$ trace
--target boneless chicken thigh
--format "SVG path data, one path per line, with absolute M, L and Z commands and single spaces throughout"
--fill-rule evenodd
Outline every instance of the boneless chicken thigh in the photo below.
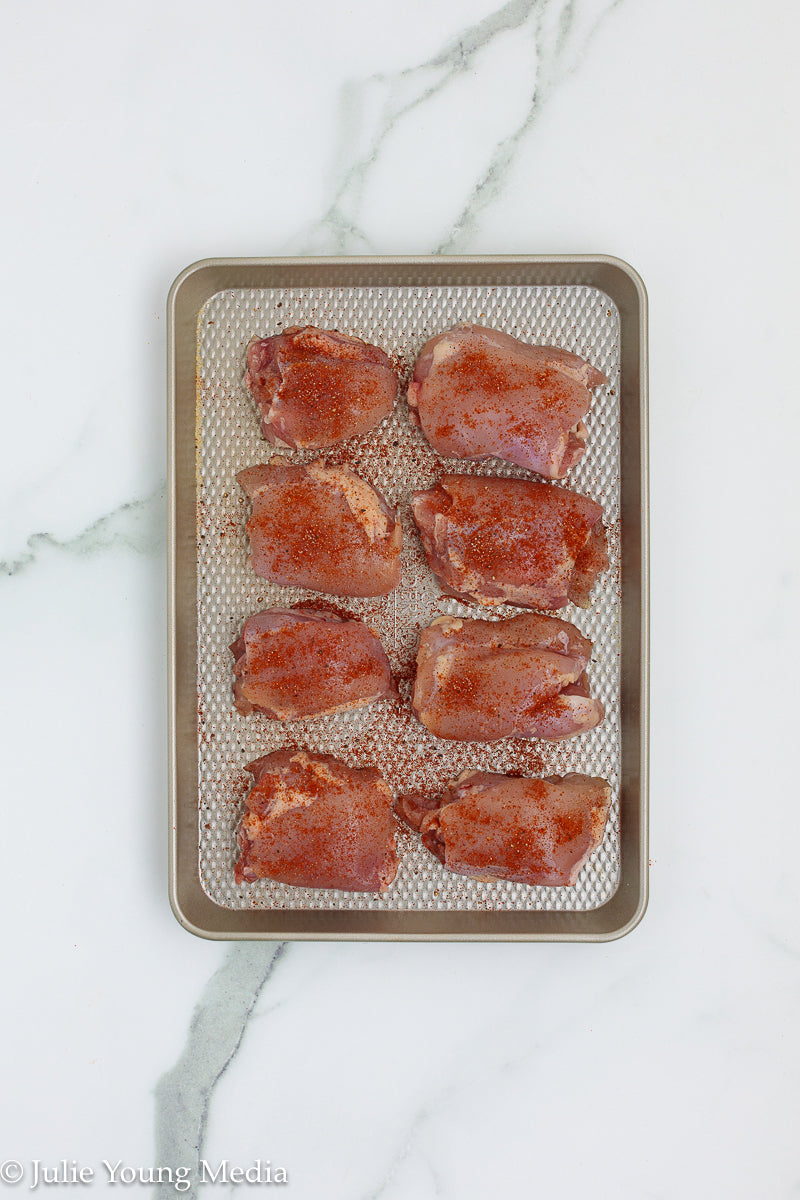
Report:
M 379 493 L 368 483 L 346 468 L 327 468 L 317 460 L 297 466 L 277 455 L 267 464 L 246 469 L 238 474 L 237 479 L 253 503 L 252 514 L 247 526 L 251 545 L 251 562 L 256 573 L 280 585 L 303 587 L 334 595 L 353 596 L 374 596 L 388 594 L 400 583 L 401 526 Z
M 412 706 L 420 721 L 439 738 L 466 741 L 492 741 L 506 737 L 566 739 L 594 728 L 603 719 L 603 704 L 590 697 L 585 671 L 593 646 L 573 625 L 555 618 L 531 613 L 500 621 L 476 620 L 440 617 L 421 633 Z
M 577 355 L 556 347 L 529 345 L 499 331 L 470 324 L 462 324 L 429 340 L 421 349 L 408 392 L 409 409 L 432 446 L 441 454 L 477 460 L 495 456 L 550 478 L 562 478 L 585 452 L 587 430 L 583 420 L 591 404 L 590 389 L 608 381 L 604 375 Z
M 595 581 L 608 562 L 601 506 L 587 497 L 560 487 L 528 480 L 470 475 L 443 475 L 435 487 L 414 494 L 412 508 L 430 566 L 450 594 L 491 606 L 508 602 L 523 607 L 557 610 L 571 601 L 586 608 Z
M 247 766 L 255 781 L 246 801 L 247 809 L 241 821 L 238 838 L 241 853 L 234 870 L 237 884 L 265 878 L 294 886 L 362 891 L 385 891 L 393 880 L 398 867 L 390 790 L 375 768 L 354 769 L 330 755 L 280 749 Z
M 449 870 L 484 881 L 505 880 L 531 885 L 554 886 L 574 885 L 583 864 L 602 841 L 610 807 L 611 789 L 606 780 L 577 774 L 536 779 L 468 771 L 449 783 L 441 801 L 413 794 L 398 799 L 395 811 L 411 828 L 419 831 L 423 843 Z
M 379 348 L 337 331 L 295 326 L 276 336 L 253 339 L 248 346 L 245 382 L 260 409 L 263 435 L 271 443 L 292 448 L 324 448 L 371 429 L 393 410 L 399 379 L 387 355 Z
M 278 721 L 340 712 L 396 695 L 389 663 L 378 637 L 360 621 L 345 619 L 323 610 L 275 608 L 258 613 L 246 619 L 239 639 L 230 647 L 235 659 L 234 704 L 243 715 L 258 711 Z

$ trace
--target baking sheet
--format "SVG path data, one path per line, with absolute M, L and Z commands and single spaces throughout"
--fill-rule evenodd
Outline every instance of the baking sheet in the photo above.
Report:
M 620 789 L 621 767 L 620 676 L 621 579 L 620 508 L 620 312 L 602 289 L 583 285 L 457 285 L 231 288 L 214 293 L 203 305 L 197 323 L 197 601 L 198 871 L 203 890 L 216 905 L 235 911 L 288 909 L 402 912 L 588 912 L 608 902 L 620 882 Z M 569 606 L 557 615 L 574 622 L 596 644 L 590 671 L 592 690 L 606 706 L 606 719 L 597 730 L 560 744 L 512 739 L 490 745 L 451 743 L 434 738 L 413 716 L 406 703 L 380 703 L 352 712 L 284 724 L 237 713 L 231 704 L 232 657 L 228 649 L 248 615 L 263 608 L 319 598 L 317 593 L 275 586 L 257 577 L 248 565 L 245 524 L 250 507 L 235 480 L 236 471 L 282 452 L 297 462 L 320 456 L 327 463 L 348 465 L 375 485 L 401 514 L 404 534 L 403 584 L 390 597 L 362 600 L 322 597 L 322 601 L 365 620 L 378 634 L 399 677 L 402 702 L 409 698 L 418 630 L 442 613 L 478 617 L 511 615 L 519 610 L 507 605 L 491 611 L 443 597 L 426 563 L 407 508 L 412 490 L 430 485 L 445 470 L 530 477 L 527 472 L 492 461 L 480 465 L 439 457 L 410 422 L 404 397 L 378 430 L 325 452 L 274 451 L 261 436 L 256 408 L 242 381 L 245 347 L 252 336 L 274 334 L 296 323 L 339 329 L 381 346 L 408 373 L 424 340 L 462 320 L 478 321 L 529 341 L 555 344 L 579 353 L 609 376 L 609 386 L 598 390 L 588 419 L 589 443 L 585 456 L 562 483 L 603 503 L 612 564 L 595 589 L 590 610 Z M 574 888 L 543 888 L 503 882 L 487 884 L 449 873 L 410 832 L 400 831 L 401 868 L 391 890 L 380 895 L 293 888 L 268 881 L 235 885 L 236 831 L 250 780 L 245 763 L 286 745 L 335 754 L 354 766 L 376 765 L 394 789 L 440 790 L 445 780 L 468 768 L 541 775 L 579 771 L 604 777 L 612 784 L 613 802 L 603 842 L 584 867 Z

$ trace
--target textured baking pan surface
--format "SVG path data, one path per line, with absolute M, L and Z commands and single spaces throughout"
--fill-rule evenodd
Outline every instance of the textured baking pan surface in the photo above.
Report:
M 367 287 L 228 289 L 210 296 L 200 312 L 197 329 L 197 708 L 200 880 L 210 900 L 234 911 L 267 908 L 405 911 L 586 911 L 604 904 L 618 887 L 620 858 L 620 643 L 619 406 L 620 316 L 614 303 L 600 289 L 584 286 L 503 286 Z M 593 693 L 603 701 L 607 716 L 598 729 L 561 743 L 508 739 L 490 744 L 447 742 L 429 734 L 409 709 L 418 631 L 441 614 L 498 618 L 522 611 L 506 605 L 492 611 L 444 597 L 428 567 L 408 509 L 413 490 L 430 486 L 445 470 L 532 478 L 528 472 L 493 460 L 478 464 L 439 457 L 409 420 L 404 387 L 422 343 L 462 320 L 492 326 L 526 341 L 558 345 L 583 356 L 607 375 L 610 384 L 595 391 L 586 455 L 562 484 L 591 496 L 603 504 L 612 564 L 596 587 L 588 611 L 571 605 L 557 615 L 574 622 L 595 644 L 589 672 Z M 409 831 L 399 830 L 400 869 L 392 887 L 382 894 L 295 888 L 265 880 L 235 884 L 236 834 L 250 780 L 244 765 L 260 756 L 286 746 L 333 754 L 354 766 L 376 765 L 394 791 L 440 792 L 445 782 L 467 768 L 538 776 L 578 771 L 606 778 L 612 786 L 613 800 L 604 840 L 584 866 L 574 887 L 535 887 L 505 882 L 481 882 L 448 872 Z M 377 487 L 402 517 L 404 545 L 402 586 L 391 595 L 373 599 L 331 598 L 301 589 L 279 587 L 257 577 L 248 563 L 246 524 L 250 505 L 236 481 L 236 472 L 279 453 L 297 462 L 320 456 L 328 465 L 347 465 Z M 326 717 L 280 723 L 258 714 L 242 716 L 232 707 L 232 657 L 229 649 L 247 616 L 262 608 L 315 601 L 364 620 L 381 638 L 399 685 L 400 699 Z M 274 450 L 261 436 L 256 408 L 242 381 L 248 340 L 306 323 L 353 334 L 386 350 L 402 372 L 401 398 L 392 414 L 375 431 L 322 452 Z

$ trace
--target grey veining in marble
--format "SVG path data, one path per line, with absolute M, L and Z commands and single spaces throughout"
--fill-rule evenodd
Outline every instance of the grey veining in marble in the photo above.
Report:
M 153 554 L 164 546 L 166 515 L 165 490 L 163 486 L 146 498 L 124 503 L 109 513 L 102 516 L 72 538 L 61 540 L 46 532 L 38 532 L 29 536 L 24 550 L 12 559 L 0 560 L 0 575 L 14 576 L 34 565 L 44 550 L 51 549 L 77 557 L 91 557 L 114 549 L 127 549 L 139 554 Z
M 549 28 L 547 18 L 553 6 L 546 0 L 535 1 L 531 5 L 538 64 L 535 83 L 528 108 L 522 122 L 496 145 L 484 172 L 476 182 L 467 201 L 445 237 L 436 247 L 435 253 L 453 253 L 465 250 L 478 227 L 480 215 L 500 194 L 507 180 L 520 146 L 537 121 L 544 105 L 555 86 L 577 68 L 598 26 L 611 11 L 618 7 L 622 0 L 611 0 L 591 22 L 588 29 L 581 28 L 576 21 L 576 2 L 571 0 L 560 6 L 555 28 Z
M 404 1132 L 396 1153 L 388 1164 L 382 1177 L 375 1188 L 362 1195 L 358 1200 L 381 1200 L 394 1184 L 411 1154 L 422 1155 L 416 1139 L 431 1116 L 431 1109 L 426 1107 L 417 1111 Z M 438 1196 L 442 1194 L 435 1166 L 429 1157 L 425 1161 L 433 1185 L 434 1195 Z
M 343 163 L 339 168 L 340 182 L 331 203 L 312 233 L 312 240 L 329 239 L 337 252 L 344 253 L 355 249 L 372 249 L 359 224 L 359 211 L 366 181 L 391 132 L 402 119 L 444 89 L 454 78 L 470 69 L 476 56 L 494 39 L 502 33 L 523 27 L 545 0 L 510 0 L 506 4 L 457 36 L 435 55 L 419 64 L 404 69 L 394 75 L 376 74 L 361 82 L 347 85 L 342 98 L 343 145 L 350 146 L 352 139 L 344 133 L 356 123 L 361 113 L 367 106 L 374 107 L 378 96 L 383 100 L 377 126 L 365 151 L 353 161 Z
M 335 170 L 337 185 L 330 205 L 302 241 L 306 252 L 360 253 L 376 250 L 363 226 L 361 213 L 366 185 L 391 135 L 404 120 L 448 88 L 458 78 L 475 70 L 480 56 L 504 34 L 514 33 L 530 44 L 530 99 L 522 119 L 497 141 L 463 206 L 434 250 L 435 254 L 465 251 L 479 223 L 480 214 L 500 195 L 521 144 L 533 127 L 555 86 L 577 69 L 597 28 L 622 0 L 511 0 L 455 36 L 437 53 L 422 62 L 393 73 L 379 73 L 344 87 L 341 99 L 340 160 Z M 365 146 L 359 147 L 358 129 L 374 110 L 379 115 Z
M 196 1180 L 204 1143 L 209 1107 L 215 1088 L 242 1044 L 248 1022 L 262 989 L 270 978 L 285 950 L 285 945 L 234 944 L 222 965 L 209 981 L 195 1009 L 182 1053 L 173 1067 L 161 1077 L 156 1088 L 156 1161 L 161 1167 L 190 1168 L 190 1178 Z M 174 1196 L 174 1184 L 166 1183 L 157 1188 L 157 1196 Z

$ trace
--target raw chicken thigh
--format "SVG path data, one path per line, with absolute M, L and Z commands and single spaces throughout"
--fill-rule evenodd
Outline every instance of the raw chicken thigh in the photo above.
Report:
M 420 721 L 437 737 L 465 741 L 493 741 L 507 736 L 559 740 L 593 729 L 604 718 L 603 704 L 590 697 L 585 671 L 593 646 L 573 625 L 558 619 L 531 613 L 500 621 L 470 620 L 447 616 L 439 618 L 421 633 L 412 706 Z
M 554 886 L 574 885 L 584 863 L 602 840 L 610 806 L 611 788 L 605 780 L 577 774 L 536 779 L 468 771 L 449 783 L 441 801 L 414 795 L 402 797 L 395 806 L 399 816 L 412 828 L 420 831 L 422 842 L 449 870 L 484 881 L 505 880 L 531 885 Z
M 432 446 L 443 455 L 479 460 L 493 455 L 551 478 L 562 478 L 585 452 L 587 430 L 583 422 L 592 401 L 589 389 L 607 382 L 605 376 L 578 356 L 556 347 L 528 345 L 500 331 L 463 323 L 427 342 L 418 356 L 408 394 L 409 409 Z
M 276 609 L 261 612 L 248 618 L 238 639 L 230 648 L 235 658 L 234 704 L 240 713 L 247 714 L 258 711 L 278 721 L 339 712 L 396 695 L 389 663 L 378 637 L 359 620 L 348 620 L 321 610 Z
M 334 888 L 355 891 L 385 891 L 394 879 L 398 863 L 395 846 L 395 829 L 389 788 L 374 768 L 353 769 L 330 755 L 280 750 L 247 765 L 255 781 L 247 799 L 247 810 L 242 819 L 238 836 L 241 853 L 234 870 L 237 884 L 267 878 L 290 885 L 313 888 Z
M 251 467 L 239 473 L 237 479 L 254 504 L 247 527 L 251 544 L 251 562 L 256 573 L 278 584 L 303 587 L 335 595 L 374 596 L 390 593 L 400 581 L 401 526 L 378 492 L 371 485 L 346 468 L 326 468 L 317 460 L 304 465 L 292 465 L 279 455 L 264 465 Z
M 435 487 L 414 494 L 412 508 L 430 566 L 448 592 L 463 599 L 472 599 L 488 606 L 509 603 L 523 607 L 557 610 L 571 601 L 586 608 L 594 582 L 608 564 L 601 506 L 587 497 L 556 486 L 526 480 L 466 475 L 443 475 Z
M 251 340 L 247 350 L 247 368 L 245 382 L 260 409 L 263 435 L 271 443 L 292 448 L 323 448 L 370 430 L 392 411 L 397 396 L 398 378 L 387 355 L 377 347 L 338 332 L 295 326 L 276 336 Z

